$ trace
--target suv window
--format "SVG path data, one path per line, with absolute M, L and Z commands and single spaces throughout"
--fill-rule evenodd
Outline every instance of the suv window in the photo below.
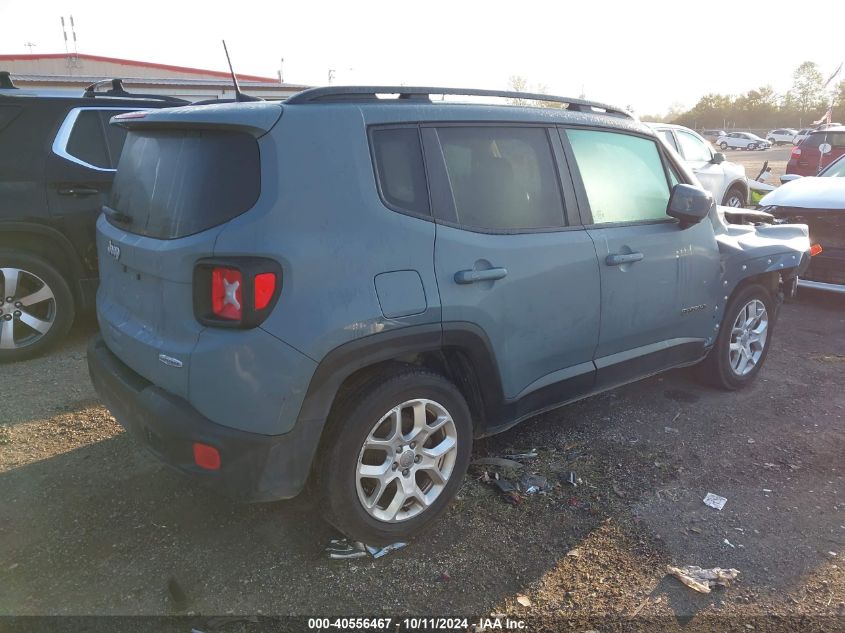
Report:
M 537 127 L 504 127 L 494 126 L 472 127 L 442 127 L 437 130 L 454 199 L 458 223 L 464 226 L 492 230 L 516 230 L 560 227 L 564 225 L 563 204 L 547 129 Z
M 665 169 L 655 142 L 649 139 L 615 132 L 570 129 L 566 131 L 585 187 L 594 223 L 609 223 L 667 219 L 666 212 L 670 191 Z
M 687 132 L 678 129 L 676 133 L 681 147 L 684 158 L 688 161 L 709 161 L 713 158 L 710 149 L 698 138 Z
M 666 143 L 673 149 L 676 151 L 679 149 L 676 143 L 673 135 L 670 130 L 660 130 L 659 133 L 663 138 Z
M 162 239 L 171 239 L 190 235 L 223 223 L 245 212 L 255 204 L 260 192 L 260 168 L 258 144 L 252 136 L 241 132 L 216 130 L 147 130 L 129 133 L 115 179 L 109 204 L 113 213 L 105 212 L 109 222 L 129 232 Z
M 389 205 L 400 209 L 422 214 L 429 214 L 429 200 L 419 132 L 415 126 L 410 128 L 377 129 L 372 132 L 372 144 L 378 181 L 383 198 Z
M 845 147 L 845 132 L 826 133 L 822 132 L 818 132 L 809 135 L 804 142 L 805 147 L 818 148 L 823 143 L 827 143 L 834 147 Z
M 100 113 L 95 110 L 83 110 L 78 114 L 66 146 L 67 153 L 93 166 L 109 169 L 113 167 L 109 159 Z

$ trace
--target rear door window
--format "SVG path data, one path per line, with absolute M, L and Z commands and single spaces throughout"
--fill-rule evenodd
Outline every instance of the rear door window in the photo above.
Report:
M 699 138 L 687 132 L 678 130 L 677 135 L 682 151 L 684 157 L 687 161 L 694 162 L 706 162 L 712 160 L 712 155 L 708 146 Z
M 111 223 L 129 232 L 164 239 L 170 239 L 191 235 L 223 223 L 243 213 L 255 205 L 260 192 L 260 168 L 259 149 L 256 139 L 246 133 L 224 130 L 145 130 L 129 133 L 118 167 L 106 216 Z
M 109 169 L 113 168 L 106 143 L 100 112 L 96 110 L 84 110 L 79 113 L 69 136 L 66 148 L 67 153 L 90 165 L 103 169 Z
M 587 196 L 594 223 L 599 224 L 667 219 L 666 210 L 670 193 L 669 181 L 656 142 L 650 139 L 621 133 L 603 131 L 567 129 L 566 131 Z
M 437 129 L 459 224 L 466 227 L 497 231 L 514 231 L 561 227 L 565 224 L 563 203 L 547 129 L 542 127 L 470 126 L 450 126 Z

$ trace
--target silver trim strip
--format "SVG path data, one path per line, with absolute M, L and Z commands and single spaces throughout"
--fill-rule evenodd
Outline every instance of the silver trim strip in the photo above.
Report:
M 807 280 L 799 278 L 798 283 L 798 287 L 803 287 L 826 291 L 845 294 L 845 285 L 820 282 Z
M 53 153 L 60 157 L 89 169 L 102 172 L 107 172 L 114 173 L 116 169 L 100 167 L 86 162 L 68 152 L 67 145 L 75 123 L 81 112 L 92 110 L 103 111 L 124 112 L 147 111 L 152 108 L 128 108 L 106 107 L 78 107 L 70 110 L 60 127 L 54 140 L 52 146 Z

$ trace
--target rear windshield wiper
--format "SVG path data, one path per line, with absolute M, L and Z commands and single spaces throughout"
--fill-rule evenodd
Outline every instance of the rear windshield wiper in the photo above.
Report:
M 113 209 L 107 206 L 103 206 L 103 212 L 107 217 L 109 219 L 122 224 L 132 224 L 133 220 L 132 216 Z

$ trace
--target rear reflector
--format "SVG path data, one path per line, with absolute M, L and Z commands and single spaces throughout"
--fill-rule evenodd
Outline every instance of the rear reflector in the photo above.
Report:
M 243 281 L 240 270 L 220 267 L 215 267 L 212 271 L 212 282 L 211 286 L 212 302 L 212 313 L 219 318 L 236 321 L 242 320 L 242 294 L 241 289 Z
M 275 292 L 276 280 L 276 276 L 274 272 L 257 274 L 254 280 L 254 308 L 257 310 L 262 310 L 268 306 Z
M 221 465 L 220 455 L 217 449 L 211 446 L 198 442 L 193 444 L 193 454 L 195 463 L 200 467 L 209 470 L 218 470 Z
M 821 245 L 819 244 L 813 244 L 810 249 L 810 253 L 811 257 L 822 253 L 823 249 Z

